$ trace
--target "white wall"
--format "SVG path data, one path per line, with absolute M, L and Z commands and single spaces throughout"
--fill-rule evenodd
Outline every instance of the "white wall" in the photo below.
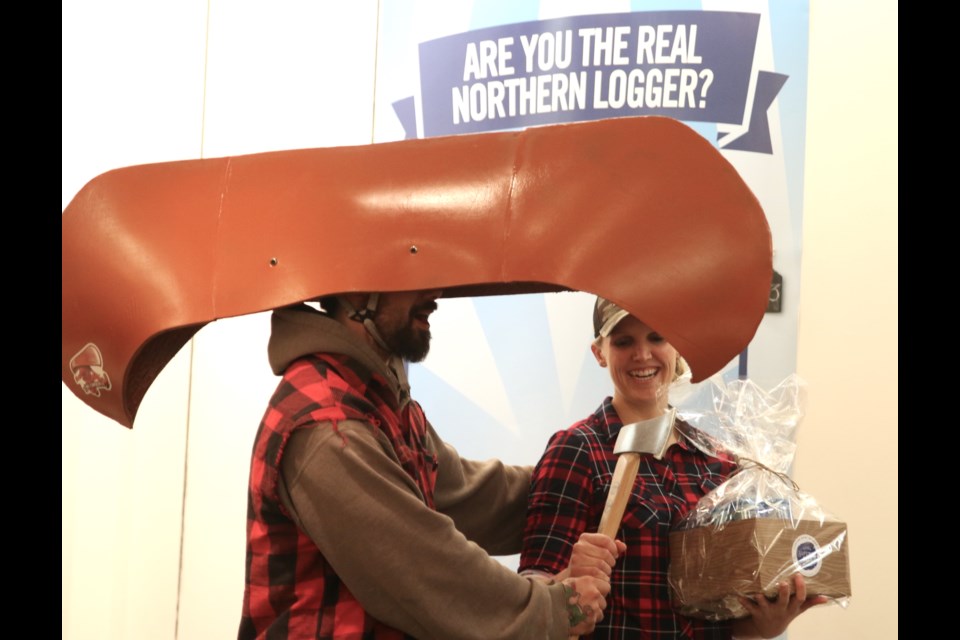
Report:
M 242 596 L 245 546 L 246 483 L 253 435 L 276 381 L 266 364 L 267 315 L 259 314 L 207 325 L 163 372 L 145 398 L 133 430 L 129 431 L 89 410 L 62 384 L 62 636 L 71 640 L 236 638 Z M 378 6 L 375 0 L 329 3 L 304 0 L 265 4 L 257 1 L 165 2 L 86 0 L 63 5 L 63 198 L 64 207 L 86 181 L 107 170 L 132 164 L 298 148 L 371 143 L 372 139 L 374 64 Z
M 134 434 L 90 410 L 62 384 L 62 632 L 64 639 L 135 638 L 164 640 L 174 637 L 179 576 L 190 349 L 186 348 L 165 369 L 144 401 L 145 418 Z M 150 6 L 119 0 L 62 4 L 62 203 L 64 207 L 87 180 L 104 171 L 125 165 L 198 156 L 201 148 L 205 7 L 197 2 L 179 0 Z
M 892 0 L 877 1 L 812 2 L 805 200 L 798 371 L 810 383 L 809 414 L 799 430 L 795 477 L 800 486 L 848 523 L 853 597 L 847 610 L 835 608 L 810 613 L 791 627 L 790 640 L 896 638 L 898 633 L 898 4 Z
M 812 0 L 807 155 L 798 369 L 810 386 L 810 413 L 800 430 L 795 480 L 850 525 L 853 597 L 847 610 L 831 607 L 805 615 L 791 628 L 790 639 L 890 638 L 897 637 L 898 221 L 897 129 L 898 11 L 896 2 Z M 234 638 L 242 593 L 247 464 L 253 434 L 274 382 L 265 365 L 266 316 L 257 315 L 210 324 L 178 355 L 147 394 L 131 432 L 87 409 L 62 386 L 62 637 L 71 639 Z M 85 181 L 106 170 L 129 164 L 303 147 L 368 143 L 371 139 L 377 4 L 374 0 L 350 3 L 221 1 L 132 2 L 87 0 L 63 4 L 62 111 L 63 207 Z

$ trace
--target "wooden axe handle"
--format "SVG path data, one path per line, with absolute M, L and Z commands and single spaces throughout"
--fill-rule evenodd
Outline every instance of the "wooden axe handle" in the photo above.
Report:
M 604 510 L 602 514 L 598 532 L 615 539 L 618 530 L 637 475 L 640 461 L 640 453 L 634 452 L 624 452 L 619 455 L 615 468 Z

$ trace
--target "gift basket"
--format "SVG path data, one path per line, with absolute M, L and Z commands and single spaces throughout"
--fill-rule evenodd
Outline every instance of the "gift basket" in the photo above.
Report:
M 794 432 L 803 415 L 805 388 L 800 378 L 793 374 L 768 393 L 749 380 L 724 381 L 721 377 L 712 378 L 688 393 L 678 408 L 678 416 L 695 429 L 683 429 L 684 437 L 710 456 L 734 456 L 738 462 L 738 471 L 697 503 L 670 533 L 671 556 L 669 582 L 682 614 L 713 620 L 737 618 L 749 615 L 737 596 L 776 598 L 779 583 L 788 582 L 793 590 L 792 576 L 799 572 L 805 579 L 808 597 L 821 595 L 845 607 L 850 594 L 847 526 L 822 508 L 814 498 L 802 492 L 787 474 L 795 454 Z

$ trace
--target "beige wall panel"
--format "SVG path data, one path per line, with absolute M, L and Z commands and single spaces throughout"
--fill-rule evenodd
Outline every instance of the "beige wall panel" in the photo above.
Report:
M 898 4 L 890 0 L 834 2 L 813 0 L 811 10 L 811 27 L 803 256 L 798 371 L 809 383 L 809 413 L 799 430 L 795 477 L 800 486 L 849 524 L 852 595 L 848 608 L 831 607 L 802 616 L 791 629 L 790 640 L 880 640 L 898 637 Z

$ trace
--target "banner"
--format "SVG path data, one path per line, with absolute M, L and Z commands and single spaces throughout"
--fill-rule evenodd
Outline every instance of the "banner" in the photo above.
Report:
M 425 136 L 444 135 L 621 116 L 658 115 L 684 120 L 738 124 L 743 121 L 760 15 L 750 13 L 671 11 L 584 16 L 492 27 L 440 38 L 420 44 L 421 104 Z M 406 122 L 405 130 L 412 131 L 413 122 Z

